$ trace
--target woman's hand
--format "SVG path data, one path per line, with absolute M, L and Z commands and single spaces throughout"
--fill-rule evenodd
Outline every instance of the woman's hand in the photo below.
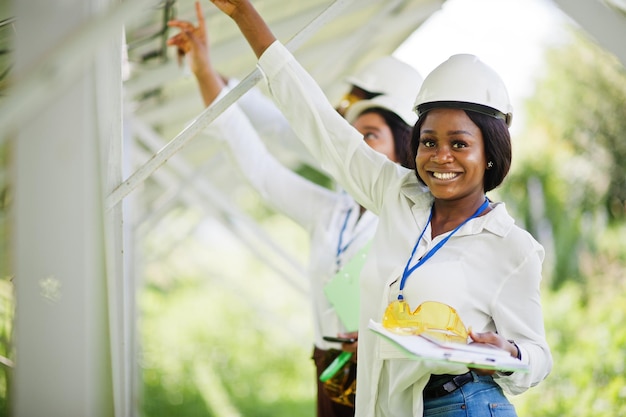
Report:
M 258 58 L 260 58 L 263 53 L 276 39 L 266 23 L 253 6 L 249 0 L 209 0 L 224 13 L 232 18 L 237 25 Z
M 210 68 L 209 51 L 206 28 L 204 17 L 200 3 L 197 0 L 195 4 L 198 23 L 197 27 L 190 22 L 181 20 L 172 20 L 168 22 L 168 26 L 179 28 L 181 32 L 167 40 L 167 45 L 176 47 L 180 64 L 184 56 L 188 56 L 190 68 L 194 74 L 198 74 Z
M 493 332 L 476 333 L 471 330 L 469 334 L 474 343 L 481 344 L 505 350 L 509 352 L 512 357 L 518 357 L 518 348 L 513 344 L 498 334 Z M 478 374 L 485 375 L 492 375 L 497 371 L 489 369 L 473 368 Z
M 210 0 L 216 6 L 224 13 L 229 16 L 233 17 L 233 15 L 236 11 L 237 7 L 244 3 L 245 0 L 237 1 L 239 0 Z
M 356 363 L 357 359 L 358 339 L 358 332 L 349 332 L 347 333 L 341 333 L 337 336 L 344 338 L 356 339 L 356 341 L 352 343 L 342 343 L 341 347 L 343 352 L 344 351 L 353 353 L 351 360 Z
M 185 57 L 187 57 L 191 70 L 197 79 L 201 95 L 205 105 L 207 106 L 211 104 L 219 94 L 224 86 L 224 81 L 213 67 L 210 58 L 206 27 L 204 17 L 200 3 L 197 0 L 195 4 L 198 26 L 194 26 L 191 22 L 179 20 L 172 20 L 168 22 L 168 26 L 178 28 L 182 31 L 176 35 L 168 39 L 167 44 L 176 47 L 178 52 L 179 62 Z

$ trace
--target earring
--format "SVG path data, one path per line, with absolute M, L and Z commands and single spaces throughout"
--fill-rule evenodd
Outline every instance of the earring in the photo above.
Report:
M 492 161 L 489 161 L 487 164 L 487 168 L 489 169 L 493 167 L 493 165 L 494 165 Z

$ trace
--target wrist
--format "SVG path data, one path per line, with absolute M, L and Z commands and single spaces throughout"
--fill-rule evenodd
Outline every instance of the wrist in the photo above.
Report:
M 521 351 L 518 345 L 512 340 L 508 340 L 509 343 L 512 344 L 515 349 L 515 354 L 510 355 L 514 357 L 515 357 L 519 360 L 521 360 Z
M 259 14 L 252 4 L 248 1 L 244 1 L 236 7 L 234 9 L 230 15 L 231 19 L 240 27 L 252 26 L 252 27 L 256 26 L 257 20 L 261 18 Z
M 514 347 L 513 352 L 510 352 L 512 357 L 516 357 L 519 360 L 521 360 L 521 351 L 518 345 L 512 340 L 508 340 L 509 343 Z M 513 371 L 500 371 L 496 373 L 499 376 L 509 376 L 513 374 Z
M 263 53 L 276 39 L 266 23 L 258 12 L 250 2 L 244 2 L 232 12 L 231 17 L 237 25 L 253 50 L 257 58 L 260 58 Z

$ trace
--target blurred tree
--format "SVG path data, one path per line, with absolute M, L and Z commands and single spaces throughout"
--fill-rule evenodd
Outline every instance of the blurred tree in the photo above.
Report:
M 10 212 L 10 202 L 9 171 L 10 165 L 8 160 L 9 150 L 9 143 L 0 144 L 0 416 L 9 415 L 9 403 L 8 399 L 11 386 L 13 361 L 14 355 L 12 334 L 13 330 L 14 303 L 13 294 L 12 272 L 10 258 L 11 254 L 9 218 Z
M 527 124 L 519 144 L 521 151 L 516 153 L 516 166 L 502 192 L 506 200 L 511 202 L 529 230 L 541 241 L 552 256 L 547 261 L 551 286 L 556 289 L 569 280 L 582 281 L 580 260 L 588 253 L 594 253 L 596 244 L 609 227 L 621 224 L 626 220 L 626 143 L 623 139 L 623 133 L 626 129 L 626 72 L 619 61 L 586 38 L 577 29 L 572 29 L 572 41 L 567 45 L 548 50 L 546 54 L 545 76 L 538 81 L 535 94 L 527 103 Z
M 552 372 L 545 381 L 521 395 L 511 397 L 519 415 L 529 417 L 557 417 L 566 416 L 589 417 L 601 415 L 606 416 L 626 416 L 626 330 L 622 324 L 626 316 L 626 293 L 624 285 L 598 288 L 590 294 L 583 294 L 582 286 L 566 282 L 558 291 L 544 293 L 544 313 L 547 335 L 554 361 Z
M 626 141 L 621 137 L 626 128 L 626 71 L 616 58 L 606 53 L 577 30 L 572 28 L 570 43 L 546 51 L 545 72 L 537 84 L 535 93 L 527 103 L 527 118 L 523 134 L 514 140 L 515 152 L 514 169 L 501 191 L 503 198 L 529 230 L 546 248 L 546 291 L 542 294 L 546 331 L 554 359 L 552 374 L 537 387 L 520 396 L 512 398 L 520 415 L 541 417 L 575 415 L 582 417 L 600 415 L 623 415 L 626 411 L 626 391 L 624 387 L 624 343 L 626 332 L 621 324 L 626 314 L 624 299 L 626 260 Z
M 0 279 L 4 279 L 10 275 L 10 243 L 9 229 L 10 197 L 9 174 L 10 166 L 8 158 L 9 156 L 9 143 L 8 141 L 0 145 Z

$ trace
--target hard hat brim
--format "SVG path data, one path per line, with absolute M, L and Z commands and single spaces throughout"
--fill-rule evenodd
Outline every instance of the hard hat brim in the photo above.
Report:
M 498 110 L 491 107 L 473 103 L 458 101 L 434 101 L 432 102 L 424 103 L 417 105 L 414 109 L 419 118 L 430 110 L 437 108 L 450 108 L 461 109 L 480 113 L 502 120 L 510 127 L 512 122 L 512 114 L 510 113 L 505 114 Z

